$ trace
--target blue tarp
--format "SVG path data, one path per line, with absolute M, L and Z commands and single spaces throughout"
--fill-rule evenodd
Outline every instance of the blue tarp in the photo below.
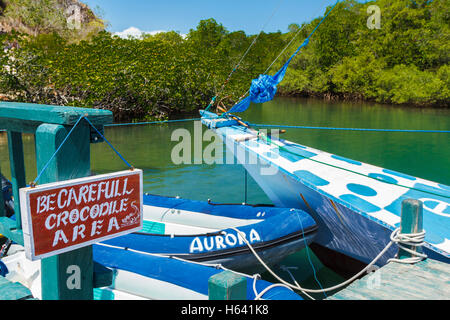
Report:
M 227 113 L 236 112 L 242 112 L 248 109 L 251 102 L 256 103 L 263 103 L 269 101 L 273 99 L 275 95 L 277 90 L 277 86 L 283 79 L 287 69 L 292 59 L 299 53 L 300 49 L 309 44 L 309 40 L 314 33 L 328 16 L 330 13 L 336 6 L 340 2 L 338 0 L 328 12 L 322 19 L 319 24 L 315 27 L 311 33 L 277 73 L 273 76 L 262 74 L 258 78 L 253 80 L 249 91 L 249 95 L 232 107 Z

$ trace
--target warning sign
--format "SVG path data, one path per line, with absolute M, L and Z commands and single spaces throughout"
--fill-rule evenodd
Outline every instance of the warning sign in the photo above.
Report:
M 35 260 L 66 252 L 98 242 L 140 230 L 143 223 L 142 201 L 143 197 L 142 184 L 142 170 L 125 171 L 47 184 L 31 188 L 20 188 L 20 199 L 23 234 L 27 259 Z

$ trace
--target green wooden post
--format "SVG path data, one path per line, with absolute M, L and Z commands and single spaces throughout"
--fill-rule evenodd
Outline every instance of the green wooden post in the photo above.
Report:
M 47 258 L 41 260 L 42 298 L 46 300 L 93 300 L 93 272 L 92 245 L 69 252 Z M 90 130 L 86 122 L 78 125 L 41 177 L 39 184 L 84 177 L 90 175 Z M 52 124 L 43 124 L 36 130 L 36 150 L 38 173 L 54 153 L 70 130 L 70 127 Z M 80 281 L 78 286 L 68 283 L 69 279 L 75 272 L 79 272 Z
M 400 229 L 400 234 L 418 233 L 423 231 L 423 204 L 421 201 L 413 199 L 406 199 L 402 201 L 402 207 Z M 399 259 L 404 259 L 412 257 L 413 255 L 405 250 L 399 249 L 398 255 Z M 414 251 L 421 252 L 421 247 L 411 246 L 404 246 Z
M 19 189 L 26 186 L 26 181 L 24 159 L 23 151 L 22 132 L 8 131 L 8 143 L 10 162 L 12 180 L 11 178 L 13 192 L 14 202 L 14 210 L 16 219 L 16 223 L 17 229 L 21 229 L 21 217 L 20 208 Z
M 209 300 L 246 300 L 247 296 L 247 279 L 230 271 L 224 271 L 213 276 L 209 278 L 208 283 L 208 292 Z

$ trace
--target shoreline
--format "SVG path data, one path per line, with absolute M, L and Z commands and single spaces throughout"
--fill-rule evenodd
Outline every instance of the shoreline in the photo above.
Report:
M 341 102 L 346 103 L 371 103 L 375 105 L 390 107 L 427 109 L 446 110 L 450 109 L 450 102 L 444 103 L 446 102 L 430 104 L 408 103 L 404 103 L 380 102 L 373 99 L 363 97 L 361 94 L 347 93 L 340 93 L 326 92 L 322 93 L 318 92 L 289 92 L 289 93 L 280 91 L 277 98 L 310 99 L 321 100 L 326 103 L 337 103 Z M 186 117 L 197 117 L 199 110 L 204 108 L 199 108 L 194 111 L 175 110 L 167 115 L 167 118 L 159 118 L 149 119 L 144 117 L 140 118 L 129 117 L 125 114 L 119 114 L 113 123 L 139 122 L 146 121 L 154 121 L 175 120 L 182 119 Z M 0 93 L 0 102 L 16 102 L 9 99 L 11 96 L 8 94 Z M 117 107 L 113 107 L 109 108 L 92 106 L 91 108 L 99 108 L 113 111 L 117 111 Z M 62 105 L 55 105 L 56 106 L 64 106 Z

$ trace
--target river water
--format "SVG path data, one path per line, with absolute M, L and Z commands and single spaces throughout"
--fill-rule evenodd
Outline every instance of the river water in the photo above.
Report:
M 198 200 L 210 199 L 215 202 L 242 203 L 245 199 L 245 170 L 238 164 L 221 164 L 214 160 L 226 158 L 219 152 L 208 152 L 215 146 L 217 150 L 221 149 L 221 142 L 205 135 L 206 129 L 193 121 L 164 124 L 105 127 L 105 133 L 107 138 L 133 166 L 144 170 L 144 192 L 169 196 L 177 196 Z M 283 135 L 285 139 L 342 156 L 444 184 L 450 185 L 450 133 L 373 132 L 300 129 L 288 129 Z M 330 127 L 400 129 L 435 130 L 450 130 L 450 109 L 419 108 L 404 106 L 381 105 L 372 103 L 327 102 L 315 99 L 278 98 L 263 105 L 254 105 L 240 116 L 251 123 Z M 302 286 L 315 288 L 330 286 L 343 279 L 323 266 L 310 250 L 304 250 L 282 262 L 287 266 L 293 266 L 292 272 Z M 96 173 L 104 173 L 126 169 L 126 165 L 113 153 L 106 143 L 92 145 L 91 168 Z M 33 135 L 24 135 L 24 147 L 27 181 L 32 181 L 36 176 L 34 141 Z M 252 179 L 248 176 L 247 203 L 270 203 L 269 199 Z M 0 161 L 2 172 L 10 179 L 6 134 L 0 134 Z M 187 163 L 177 164 L 176 158 L 182 153 L 174 151 L 181 141 L 179 137 L 189 137 L 192 146 L 188 151 Z M 286 272 L 278 270 L 285 279 L 291 280 Z M 272 280 L 269 276 L 263 275 L 265 279 Z M 318 299 L 326 295 L 316 295 Z

